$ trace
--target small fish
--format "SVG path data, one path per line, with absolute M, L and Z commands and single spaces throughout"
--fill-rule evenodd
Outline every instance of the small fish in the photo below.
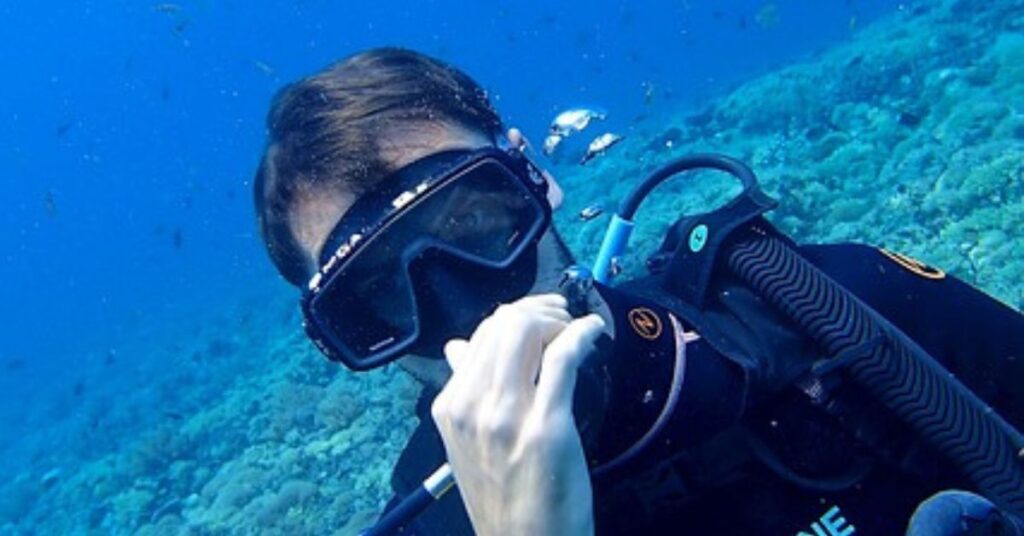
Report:
M 916 128 L 920 123 L 922 119 L 919 115 L 911 111 L 902 111 L 897 114 L 897 122 L 901 125 L 911 128 Z
M 75 125 L 75 121 L 69 119 L 62 122 L 57 126 L 56 130 L 56 134 L 58 137 L 62 137 L 68 133 Z
M 585 221 L 589 221 L 594 219 L 603 214 L 604 210 L 602 206 L 598 204 L 595 204 L 587 206 L 580 211 L 579 216 L 580 220 Z
M 169 410 L 163 410 L 163 414 L 167 417 L 171 419 L 179 422 L 184 420 L 185 416 L 181 413 Z
M 616 256 L 611 258 L 609 265 L 609 272 L 613 277 L 621 274 L 623 270 L 622 263 L 620 258 Z
M 551 134 L 546 137 L 543 143 L 542 151 L 545 155 L 549 156 L 554 153 L 554 152 L 560 144 L 563 139 L 562 135 L 555 134 Z
M 49 489 L 50 488 L 59 481 L 62 475 L 62 470 L 59 468 L 53 468 L 45 473 L 41 476 L 40 481 L 41 486 L 45 489 Z
M 262 61 L 256 60 L 253 65 L 265 75 L 269 77 L 274 75 L 274 70 L 271 66 L 266 63 Z
M 52 190 L 47 190 L 44 195 L 44 208 L 47 215 L 52 218 L 57 215 L 57 208 L 54 194 Z
M 174 248 L 180 250 L 183 246 L 183 234 L 181 228 L 175 228 L 172 234 L 172 244 Z
M 762 6 L 755 15 L 755 21 L 761 28 L 766 29 L 774 27 L 778 24 L 779 20 L 778 6 L 774 3 L 769 3 Z
M 76 398 L 80 398 L 85 392 L 86 388 L 85 379 L 79 379 L 74 385 L 72 389 L 72 395 Z
M 19 371 L 24 369 L 27 363 L 24 359 L 20 358 L 11 358 L 6 360 L 4 365 L 6 370 L 11 371 Z
M 552 122 L 550 126 L 550 133 L 566 137 L 575 132 L 583 131 L 590 124 L 592 120 L 602 120 L 606 118 L 606 114 L 599 111 L 587 108 L 572 108 L 559 113 Z
M 155 524 L 166 514 L 171 514 L 180 513 L 182 501 L 178 498 L 172 498 L 161 506 L 153 511 L 150 517 L 150 524 Z
M 191 19 L 184 17 L 176 22 L 172 30 L 174 34 L 179 36 L 183 34 L 187 30 L 191 23 Z
M 160 3 L 154 5 L 152 9 L 156 12 L 162 13 L 173 14 L 181 12 L 182 10 L 181 6 L 177 4 L 173 3 Z
M 608 132 L 597 137 L 592 141 L 588 147 L 586 154 L 581 159 L 580 164 L 584 165 L 591 160 L 605 153 L 610 148 L 620 142 L 625 137 L 612 133 Z
M 543 15 L 542 15 L 539 21 L 542 25 L 559 25 L 561 22 L 558 17 L 558 16 L 552 13 L 548 13 Z
M 655 86 L 651 82 L 645 81 L 641 83 L 641 87 L 644 92 L 644 101 L 645 105 L 650 105 L 654 99 L 655 93 Z

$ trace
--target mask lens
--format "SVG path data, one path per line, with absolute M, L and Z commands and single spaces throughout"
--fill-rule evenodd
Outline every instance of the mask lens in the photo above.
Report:
M 469 256 L 495 263 L 504 263 L 520 249 L 544 223 L 543 210 L 528 190 L 502 166 L 493 161 L 485 161 L 466 171 L 458 180 L 450 182 L 442 194 L 433 196 L 424 203 L 424 209 L 416 212 L 423 218 L 416 224 L 420 233 L 429 235 L 453 249 Z
M 472 165 L 408 207 L 405 212 L 387 224 L 373 236 L 329 278 L 309 304 L 312 318 L 333 347 L 340 350 L 347 358 L 369 366 L 396 357 L 416 340 L 419 325 L 416 302 L 407 267 L 427 250 L 436 249 L 491 268 L 510 263 L 547 223 L 543 206 L 510 171 L 494 160 L 483 160 Z M 393 354 L 383 360 L 384 353 Z
M 331 340 L 333 346 L 346 348 L 350 354 L 366 357 L 394 348 L 414 338 L 416 328 L 415 307 L 407 278 L 397 256 L 389 254 L 394 250 L 385 237 L 379 237 L 381 242 L 341 272 L 324 286 L 310 305 L 323 333 Z

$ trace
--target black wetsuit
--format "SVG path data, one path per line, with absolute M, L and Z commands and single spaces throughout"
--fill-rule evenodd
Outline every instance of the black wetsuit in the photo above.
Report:
M 687 346 L 688 362 L 710 364 L 688 373 L 680 406 L 694 408 L 711 396 L 718 407 L 723 397 L 741 398 L 739 418 L 700 436 L 698 445 L 689 445 L 657 463 L 636 464 L 627 475 L 594 484 L 597 534 L 776 534 L 797 535 L 902 534 L 916 505 L 942 489 L 968 486 L 955 471 L 892 421 L 863 394 L 842 385 L 836 391 L 837 406 L 849 411 L 827 412 L 811 404 L 805 391 L 793 386 L 777 389 L 785 359 L 765 359 L 753 372 L 733 366 L 702 340 Z M 1017 428 L 1024 424 L 1024 316 L 952 277 L 930 279 L 870 247 L 858 245 L 800 246 L 800 253 L 907 334 Z M 444 449 L 429 414 L 431 394 L 425 394 L 418 407 L 421 421 L 395 469 L 391 483 L 398 496 L 405 496 L 444 460 Z M 459 495 L 454 490 L 420 516 L 405 533 L 429 535 L 473 534 Z M 693 412 L 693 427 L 701 427 L 709 417 Z

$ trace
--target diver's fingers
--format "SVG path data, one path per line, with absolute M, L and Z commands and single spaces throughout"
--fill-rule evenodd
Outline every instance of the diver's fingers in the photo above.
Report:
M 452 377 L 449 381 L 450 391 L 457 394 L 457 398 L 461 399 L 465 398 L 467 402 L 478 397 L 482 390 L 490 386 L 492 371 L 492 365 L 490 357 L 492 342 L 495 333 L 501 331 L 496 319 L 494 315 L 484 319 L 477 327 L 469 339 L 468 344 L 462 351 L 462 359 L 457 359 L 456 368 Z
M 529 309 L 536 314 L 549 318 L 562 321 L 567 323 L 572 321 L 572 317 L 566 309 L 562 308 L 546 306 L 529 307 Z
M 538 372 L 540 368 L 543 350 L 572 319 L 567 310 L 567 299 L 562 295 L 550 293 L 526 296 L 507 306 L 506 312 L 518 311 L 526 314 L 519 317 L 519 324 L 509 323 L 504 333 L 519 339 L 505 345 L 506 348 L 512 348 L 517 354 L 515 358 L 502 360 L 496 367 L 493 381 L 496 386 L 509 385 L 515 387 L 500 398 L 506 401 L 516 402 L 520 400 L 519 393 L 528 393 L 532 397 Z
M 458 338 L 453 338 L 446 343 L 444 347 L 444 352 L 447 361 L 453 373 L 460 370 L 468 351 L 469 345 L 469 341 Z
M 541 411 L 548 414 L 563 412 L 572 412 L 572 403 L 578 367 L 586 356 L 594 350 L 594 342 L 604 329 L 604 323 L 600 316 L 593 314 L 574 320 L 547 346 L 544 354 L 535 397 L 535 405 Z
M 514 303 L 514 305 L 528 309 L 534 312 L 567 322 L 571 321 L 572 317 L 568 312 L 567 308 L 568 306 L 566 298 L 557 294 L 547 294 L 545 295 L 537 295 L 525 297 Z
M 495 315 L 501 326 L 491 357 L 494 365 L 492 380 L 492 386 L 500 401 L 518 401 L 534 392 L 534 379 L 539 368 L 544 349 L 567 325 L 568 321 L 556 314 L 552 315 L 535 307 L 526 306 L 519 302 L 499 308 Z
M 549 306 L 564 309 L 568 306 L 568 300 L 563 296 L 556 293 L 549 293 L 545 294 L 539 294 L 526 296 L 517 300 L 516 304 L 531 306 Z

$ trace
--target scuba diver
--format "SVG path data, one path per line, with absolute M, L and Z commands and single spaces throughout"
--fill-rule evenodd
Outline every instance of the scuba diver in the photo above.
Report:
M 425 385 L 416 413 L 420 421 L 393 471 L 394 498 L 370 534 L 716 534 L 885 535 L 1024 534 L 1024 440 L 1015 427 L 1024 422 L 1024 316 L 937 269 L 893 252 L 860 245 L 798 245 L 763 218 L 776 203 L 761 191 L 750 168 L 724 155 L 692 155 L 677 159 L 642 181 L 618 209 L 593 268 L 578 266 L 550 221 L 563 196 L 552 176 L 529 159 L 528 145 L 516 129 L 505 130 L 482 88 L 458 69 L 412 51 L 384 47 L 357 54 L 282 90 L 268 114 L 269 139 L 253 186 L 259 223 L 270 257 L 283 277 L 301 289 L 306 334 L 327 357 L 359 372 L 395 362 Z M 709 213 L 679 217 L 647 262 L 648 276 L 613 284 L 613 260 L 621 255 L 641 203 L 660 183 L 704 168 L 723 172 L 742 182 L 743 190 L 730 203 Z

